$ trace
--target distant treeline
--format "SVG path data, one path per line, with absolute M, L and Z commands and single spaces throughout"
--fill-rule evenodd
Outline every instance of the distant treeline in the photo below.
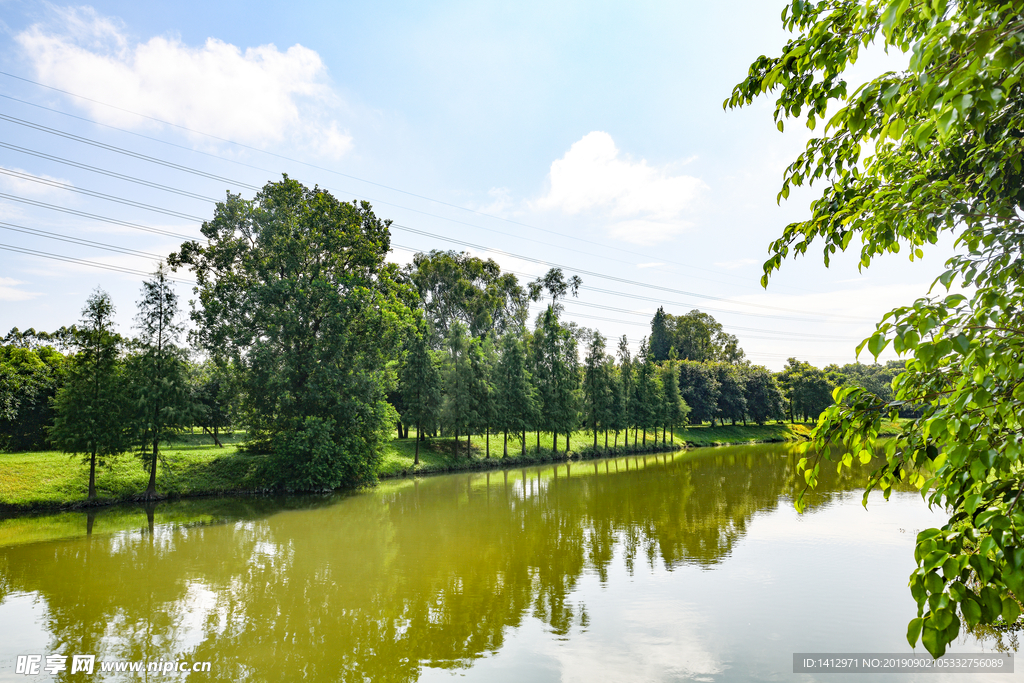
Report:
M 419 438 L 479 434 L 500 434 L 504 449 L 525 447 L 526 432 L 547 433 L 553 448 L 579 429 L 593 434 L 595 447 L 624 438 L 637 447 L 664 440 L 668 429 L 684 424 L 813 418 L 831 403 L 832 388 L 856 383 L 885 397 L 902 364 L 829 366 L 823 370 L 792 358 L 780 374 L 747 362 L 738 342 L 711 316 L 696 310 L 676 317 L 659 309 L 636 355 L 623 336 L 612 350 L 600 332 L 563 321 L 561 300 L 575 295 L 582 281 L 555 269 L 526 286 L 493 262 L 450 251 L 419 253 L 404 269 L 384 261 L 390 247 L 389 223 L 376 217 L 367 203 L 346 203 L 287 178 L 267 185 L 251 202 L 230 194 L 203 228 L 207 243 L 188 242 L 168 258 L 170 269 L 191 269 L 198 282 L 187 351 L 177 302 L 164 267 L 143 287 L 133 339 L 114 333 L 110 298 L 99 290 L 88 299 L 80 323 L 51 333 L 11 330 L 0 347 L 0 450 L 55 449 L 85 456 L 93 473 L 104 458 L 131 451 L 139 454 L 151 473 L 149 493 L 153 495 L 160 444 L 179 430 L 199 427 L 216 442 L 218 431 L 233 425 L 246 429 L 251 450 L 272 454 L 270 478 L 290 488 L 319 489 L 364 481 L 375 476 L 383 442 L 414 427 Z M 529 305 L 539 300 L 548 304 L 529 327 Z

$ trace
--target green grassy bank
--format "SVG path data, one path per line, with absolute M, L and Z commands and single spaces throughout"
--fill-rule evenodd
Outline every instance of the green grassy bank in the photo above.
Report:
M 185 434 L 178 441 L 164 447 L 158 469 L 158 492 L 170 498 L 181 498 L 229 493 L 248 493 L 265 490 L 271 485 L 259 477 L 264 457 L 239 450 L 238 445 L 245 435 L 224 438 L 224 448 L 213 446 L 209 437 Z M 487 440 L 478 434 L 470 438 L 471 458 L 466 458 L 466 438 L 460 439 L 457 456 L 451 438 L 432 439 L 420 444 L 420 465 L 414 466 L 415 440 L 398 438 L 387 444 L 379 471 L 380 478 L 486 468 L 513 467 L 564 458 L 564 435 L 559 438 L 559 453 L 553 454 L 550 434 L 541 434 L 539 453 L 535 433 L 527 433 L 527 455 L 522 455 L 522 443 L 509 439 L 509 459 L 503 460 L 502 435 L 492 435 L 490 439 L 490 458 L 487 457 Z M 13 514 L 32 510 L 82 506 L 86 500 L 89 467 L 80 460 L 55 451 L 22 453 L 0 453 L 0 514 Z M 796 441 L 805 439 L 811 425 L 786 423 L 757 426 L 693 426 L 675 430 L 675 445 L 695 447 L 760 442 Z M 148 475 L 137 458 L 126 455 L 110 460 L 106 466 L 97 468 L 97 494 L 101 504 L 129 501 L 146 489 Z M 579 431 L 572 435 L 570 450 L 573 454 L 589 453 L 593 446 L 593 436 Z M 619 453 L 625 445 L 623 433 L 618 439 Z M 598 440 L 599 452 L 604 450 L 603 433 Z M 648 433 L 648 446 L 652 446 L 653 434 Z M 614 445 L 614 435 L 610 435 L 609 448 Z

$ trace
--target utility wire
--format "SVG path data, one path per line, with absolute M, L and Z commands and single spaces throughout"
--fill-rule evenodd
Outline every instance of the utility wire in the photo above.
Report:
M 217 199 L 164 185 L 78 162 L 11 144 L 0 142 L 1 147 L 29 155 L 110 177 L 195 199 L 215 203 Z
M 27 181 L 53 187 L 59 189 L 138 208 L 174 217 L 201 222 L 205 220 L 201 217 L 158 207 L 148 204 L 78 187 L 65 183 L 26 173 L 0 167 L 0 173 Z
M 363 182 L 404 195 L 461 211 L 465 211 L 473 214 L 536 230 L 572 240 L 594 245 L 603 249 L 613 249 L 606 245 L 555 230 L 545 228 L 489 213 L 439 200 L 396 187 L 353 175 L 322 166 L 320 166 L 282 155 L 268 152 L 257 147 L 202 131 L 191 128 L 122 108 L 113 104 L 48 85 L 9 73 L 0 71 L 0 75 L 50 90 L 105 106 L 111 109 L 152 121 L 188 132 L 242 147 L 250 151 L 287 161 L 330 173 L 359 182 Z M 2 96 L 36 106 L 46 110 L 78 119 L 124 132 L 133 134 L 137 133 L 105 124 L 100 124 L 95 121 L 56 110 L 49 109 L 44 106 L 6 95 Z M 671 262 L 688 268 L 732 276 L 717 270 L 693 265 L 676 261 Z M 615 250 L 648 258 L 647 254 L 626 249 L 614 248 Z M 152 137 L 142 136 L 151 139 L 187 149 L 186 147 Z M 242 164 L 268 173 L 267 169 L 259 169 L 259 167 Z M 234 163 L 242 163 L 231 160 L 222 160 Z M 440 216 L 436 216 L 445 220 L 452 220 Z M 415 209 L 408 209 L 414 212 Z
M 193 236 L 138 224 L 67 208 L 52 204 L 0 192 L 0 198 L 61 212 L 107 223 L 144 231 L 191 241 L 199 239 Z
M 417 234 L 506 255 L 544 265 L 560 267 L 570 271 L 632 285 L 678 294 L 743 306 L 764 308 L 802 314 L 806 312 L 777 306 L 751 304 L 730 299 L 669 288 L 642 282 L 564 266 L 546 261 L 491 248 L 463 240 L 459 240 L 395 223 L 391 223 L 393 227 Z M 0 113 L 0 119 L 12 121 L 38 129 L 52 131 L 59 135 L 93 144 L 129 155 L 209 178 L 217 179 L 236 185 L 245 185 L 239 182 L 177 164 L 173 164 L 151 157 L 101 143 L 12 117 Z M 192 216 L 126 200 L 111 199 L 108 194 L 101 197 L 143 207 L 154 211 L 198 221 L 203 221 L 200 217 Z M 818 316 L 843 318 L 860 322 L 872 322 L 868 319 L 850 316 L 817 313 Z M 24 176 L 28 179 L 48 184 L 52 184 L 32 176 Z M 65 189 L 71 189 L 61 184 L 56 184 Z M 252 189 L 259 189 L 254 186 L 247 186 Z M 15 172 L 2 170 L 10 174 Z
M 163 260 L 164 257 L 151 253 L 84 239 L 69 236 L 38 229 L 0 221 L 0 229 L 4 229 L 61 241 L 118 252 L 130 255 Z
M 152 272 L 143 271 L 105 264 L 99 263 L 92 261 L 59 255 L 48 252 L 34 250 L 18 247 L 12 245 L 0 244 L 0 248 L 9 251 L 21 253 L 44 258 L 93 267 L 134 275 L 151 276 Z M 187 284 L 197 284 L 193 281 L 180 279 L 178 278 L 167 278 L 170 280 Z

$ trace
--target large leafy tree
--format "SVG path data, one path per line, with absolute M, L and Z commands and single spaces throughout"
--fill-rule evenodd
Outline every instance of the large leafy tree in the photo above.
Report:
M 376 217 L 368 203 L 345 203 L 319 188 L 310 189 L 285 176 L 281 181 L 268 183 L 251 202 L 230 194 L 201 229 L 209 243 L 189 242 L 168 259 L 173 267 L 189 267 L 196 273 L 198 299 L 192 312 L 197 344 L 211 355 L 224 354 L 244 373 L 244 412 L 254 444 L 274 452 L 281 482 L 293 488 L 320 489 L 373 478 L 384 442 L 398 417 L 385 398 L 395 379 L 386 362 L 396 357 L 407 321 L 412 291 L 396 282 L 397 266 L 384 262 L 390 246 L 389 222 Z
M 0 450 L 11 451 L 42 449 L 46 447 L 48 442 L 46 429 L 53 420 L 52 399 L 64 381 L 68 366 L 68 358 L 51 346 L 41 346 L 34 348 L 13 344 L 0 345 Z
M 1016 622 L 1024 592 L 1024 478 L 1021 461 L 1024 307 L 1024 158 L 1024 26 L 1019 2 L 1003 0 L 932 1 L 797 0 L 783 10 L 783 25 L 796 34 L 777 57 L 760 56 L 725 105 L 738 106 L 775 90 L 775 117 L 781 130 L 785 117 L 804 118 L 811 128 L 834 106 L 824 130 L 786 170 L 780 197 L 787 197 L 791 188 L 818 180 L 825 186 L 808 219 L 787 226 L 765 266 L 764 282 L 787 256 L 804 253 L 818 240 L 826 258 L 859 240 L 861 266 L 868 267 L 876 256 L 906 248 L 915 259 L 944 232 L 955 233 L 958 250 L 927 296 L 887 314 L 865 346 L 876 356 L 890 343 L 910 360 L 894 382 L 891 403 L 860 387 L 841 389 L 815 431 L 818 445 L 840 440 L 846 448 L 842 466 L 874 447 L 882 419 L 909 402 L 922 410 L 895 438 L 879 448 L 885 459 L 871 481 L 887 495 L 896 481 L 908 479 L 922 487 L 931 503 L 947 507 L 952 514 L 947 525 L 919 533 L 910 585 L 920 611 L 909 627 L 908 638 L 938 656 L 965 626 Z M 843 73 L 871 43 L 911 54 L 906 70 L 879 74 L 850 94 Z M 818 466 L 808 463 L 808 478 L 813 484 Z M 956 285 L 966 294 L 940 292 Z
M 120 355 L 123 341 L 113 328 L 114 308 L 107 293 L 97 289 L 88 299 L 82 314 L 81 324 L 75 331 L 75 344 L 78 350 L 72 360 L 66 383 L 57 391 L 54 401 L 55 420 L 50 432 L 50 440 L 59 449 L 67 453 L 81 455 L 89 465 L 88 499 L 96 499 L 96 468 L 108 458 L 126 452 L 132 445 L 131 404 L 129 400 L 129 389 Z
M 491 259 L 484 260 L 463 252 L 433 250 L 425 253 L 416 253 L 411 264 L 404 269 L 404 274 L 414 286 L 426 318 L 432 331 L 432 343 L 438 349 L 447 338 L 452 324 L 457 321 L 466 326 L 471 337 L 478 337 L 493 333 L 498 335 L 521 328 L 525 324 L 529 304 L 528 291 L 520 285 L 513 273 L 502 273 L 499 265 Z
M 451 325 L 446 342 L 446 368 L 444 382 L 444 399 L 442 413 L 442 420 L 448 431 L 454 434 L 454 447 L 457 456 L 460 432 L 467 435 L 467 458 L 471 458 L 469 435 L 473 427 L 479 423 L 476 385 L 478 380 L 471 358 L 471 339 L 467 338 L 465 325 L 457 321 Z
M 785 397 L 772 372 L 763 366 L 745 366 L 742 370 L 742 375 L 747 416 L 760 426 L 772 419 L 782 419 L 785 414 Z

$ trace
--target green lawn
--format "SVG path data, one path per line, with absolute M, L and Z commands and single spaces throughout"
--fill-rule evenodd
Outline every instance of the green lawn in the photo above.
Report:
M 176 442 L 163 446 L 157 481 L 158 493 L 174 498 L 222 493 L 266 490 L 270 484 L 260 478 L 266 456 L 250 454 L 237 448 L 246 435 L 237 433 L 223 439 L 225 447 L 215 447 L 206 436 L 184 434 Z M 0 513 L 80 505 L 87 499 L 88 465 L 79 458 L 52 451 L 21 453 L 0 453 Z M 561 459 L 565 450 L 564 435 L 559 438 L 559 455 L 551 454 L 551 435 L 542 432 L 538 454 L 536 434 L 530 431 L 527 435 L 527 455 L 523 458 L 521 443 L 509 439 L 509 461 L 502 462 L 502 435 L 491 435 L 489 460 L 485 436 L 475 435 L 470 439 L 472 458 L 466 459 L 466 437 L 461 438 L 456 457 L 452 438 L 430 439 L 420 445 L 420 466 L 413 467 L 415 443 L 414 439 L 395 439 L 385 446 L 379 473 L 383 478 L 414 474 L 423 474 L 475 468 L 511 466 Z M 708 446 L 767 441 L 792 441 L 805 439 L 811 425 L 786 423 L 760 426 L 693 426 L 675 430 L 675 445 Z M 110 460 L 107 465 L 97 468 L 97 496 L 103 502 L 129 501 L 145 491 L 149 476 L 137 457 L 127 454 Z M 582 431 L 572 434 L 570 451 L 577 454 L 592 451 L 593 437 Z M 604 434 L 598 440 L 599 452 L 604 450 Z M 621 433 L 617 444 L 623 448 L 625 435 Z M 653 444 L 653 433 L 648 433 L 648 446 Z M 609 446 L 614 445 L 614 435 L 610 435 Z

